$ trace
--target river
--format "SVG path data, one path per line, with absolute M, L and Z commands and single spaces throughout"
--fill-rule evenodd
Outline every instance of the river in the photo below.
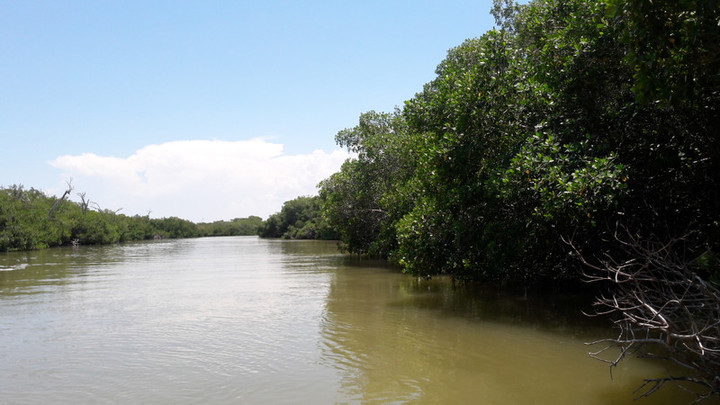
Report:
M 585 342 L 612 334 L 605 326 L 578 314 L 585 301 L 571 297 L 518 297 L 454 288 L 446 279 L 418 280 L 375 262 L 339 255 L 334 242 L 263 240 L 251 236 L 157 241 L 98 247 L 63 248 L 29 252 L 0 254 L 0 404 L 93 403 L 194 404 L 470 403 L 485 404 L 683 404 L 693 398 L 669 385 L 648 399 L 632 401 L 643 377 L 663 375 L 659 365 L 632 359 L 620 365 L 611 376 L 607 365 L 588 357 Z

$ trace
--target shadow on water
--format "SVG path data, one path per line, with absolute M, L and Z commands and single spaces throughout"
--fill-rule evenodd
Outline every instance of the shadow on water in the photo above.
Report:
M 345 258 L 338 267 L 330 286 L 322 327 L 324 363 L 342 372 L 342 400 L 378 403 L 390 402 L 511 404 L 520 403 L 549 404 L 563 403 L 602 404 L 673 404 L 690 402 L 694 397 L 683 390 L 668 386 L 652 397 L 635 401 L 633 392 L 645 378 L 663 375 L 664 370 L 656 364 L 633 360 L 624 361 L 616 370 L 612 381 L 607 365 L 589 357 L 586 342 L 614 334 L 607 321 L 584 316 L 581 311 L 589 309 L 593 297 L 578 295 L 537 295 L 511 294 L 481 287 L 455 286 L 447 278 L 419 279 L 405 275 L 387 266 L 375 266 L 373 262 Z
M 490 286 L 468 285 L 454 285 L 448 277 L 438 277 L 428 280 L 411 277 L 398 282 L 398 287 L 403 293 L 400 298 L 388 305 L 404 306 L 408 305 L 421 309 L 437 312 L 444 317 L 458 317 L 473 321 L 489 321 L 513 325 L 576 336 L 586 336 L 596 331 L 605 322 L 601 320 L 584 315 L 592 311 L 593 296 L 580 294 L 520 293 L 497 289 Z

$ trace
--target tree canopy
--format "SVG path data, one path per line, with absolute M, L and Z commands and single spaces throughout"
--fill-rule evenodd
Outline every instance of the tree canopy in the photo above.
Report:
M 464 279 L 535 279 L 578 276 L 568 272 L 568 246 L 561 237 L 583 242 L 586 251 L 601 251 L 608 234 L 618 222 L 648 237 L 665 238 L 696 231 L 698 249 L 718 251 L 718 137 L 713 134 L 717 126 L 720 71 L 718 53 L 718 10 L 708 1 L 637 2 L 616 0 L 537 0 L 525 5 L 495 1 L 496 28 L 451 50 L 437 68 L 436 77 L 395 113 L 362 113 L 357 126 L 337 133 L 336 142 L 358 155 L 320 185 L 326 214 L 349 252 L 385 256 L 402 264 L 411 273 L 445 273 Z

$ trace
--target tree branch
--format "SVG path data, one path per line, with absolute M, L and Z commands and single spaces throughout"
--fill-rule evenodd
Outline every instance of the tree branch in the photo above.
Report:
M 613 287 L 611 296 L 599 295 L 594 304 L 596 310 L 595 315 L 613 315 L 620 332 L 617 338 L 597 340 L 588 345 L 605 345 L 599 350 L 589 353 L 591 357 L 610 364 L 611 372 L 629 353 L 644 358 L 662 359 L 673 363 L 685 370 L 686 375 L 645 380 L 639 391 L 649 387 L 640 397 L 649 396 L 667 382 L 688 382 L 696 384 L 698 397 L 720 396 L 720 291 L 715 283 L 697 275 L 696 260 L 686 260 L 685 238 L 677 238 L 665 243 L 644 241 L 623 228 L 622 237 L 617 227 L 615 233 L 615 240 L 621 248 L 612 254 L 626 256 L 625 260 L 617 261 L 607 252 L 599 259 L 589 260 L 574 246 L 571 240 L 564 240 L 574 251 L 579 260 L 586 266 L 585 278 L 589 282 L 610 282 Z M 612 349 L 620 349 L 619 355 L 613 359 L 602 357 Z

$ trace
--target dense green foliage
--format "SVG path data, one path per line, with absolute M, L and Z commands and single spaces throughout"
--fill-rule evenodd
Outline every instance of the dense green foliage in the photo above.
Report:
M 0 189 L 0 251 L 37 249 L 75 244 L 89 245 L 96 244 L 109 244 L 122 242 L 162 238 L 183 238 L 205 236 L 255 235 L 263 220 L 259 217 L 239 218 L 229 222 L 221 221 L 197 224 L 175 217 L 152 219 L 147 216 L 128 216 L 108 210 L 88 210 L 88 200 L 81 203 L 72 202 L 65 198 L 52 197 L 32 188 L 27 190 L 22 186 L 16 186 Z
M 50 197 L 33 188 L 27 190 L 20 186 L 14 186 L 0 190 L 0 251 L 15 250 L 26 250 L 74 244 L 107 244 L 135 240 L 140 240 L 164 237 L 190 237 L 197 236 L 197 230 L 191 222 L 175 218 L 151 219 L 146 216 L 128 216 L 107 210 L 89 210 L 86 204 L 76 203 L 63 198 Z
M 258 229 L 257 234 L 262 237 L 273 238 L 296 239 L 324 239 L 328 240 L 337 239 L 337 235 L 329 226 L 321 212 L 321 202 L 320 197 L 316 196 L 312 197 L 302 196 L 284 203 L 281 211 L 270 216 Z
M 199 234 L 202 237 L 215 236 L 243 236 L 256 235 L 263 223 L 262 218 L 255 216 L 251 216 L 246 218 L 236 218 L 229 221 L 217 221 L 210 223 L 197 223 Z
M 719 126 L 720 73 L 718 9 L 713 1 L 675 1 L 643 2 L 619 0 L 535 0 L 526 5 L 497 1 L 494 11 L 499 27 L 450 50 L 436 71 L 437 76 L 400 110 L 390 114 L 372 112 L 361 115 L 358 126 L 339 132 L 336 141 L 358 155 L 321 184 L 325 215 L 339 232 L 346 251 L 390 258 L 417 275 L 448 274 L 460 278 L 522 283 L 579 279 L 577 261 L 570 255 L 569 240 L 590 258 L 613 249 L 615 230 L 619 225 L 646 239 L 661 240 L 691 234 L 687 247 L 692 255 L 716 255 L 720 247 L 720 141 L 714 132 Z
M 325 202 L 325 214 L 332 226 L 340 235 L 344 249 L 352 253 L 360 253 L 378 256 L 387 256 L 398 247 L 393 231 L 394 225 L 408 209 L 407 201 L 412 193 L 406 184 L 412 174 L 416 158 L 413 152 L 413 139 L 405 129 L 403 120 L 399 113 L 387 114 L 368 112 L 360 117 L 359 126 L 342 131 L 335 136 L 337 143 L 348 148 L 352 152 L 357 154 L 357 158 L 344 163 L 340 172 L 321 182 L 320 196 Z

